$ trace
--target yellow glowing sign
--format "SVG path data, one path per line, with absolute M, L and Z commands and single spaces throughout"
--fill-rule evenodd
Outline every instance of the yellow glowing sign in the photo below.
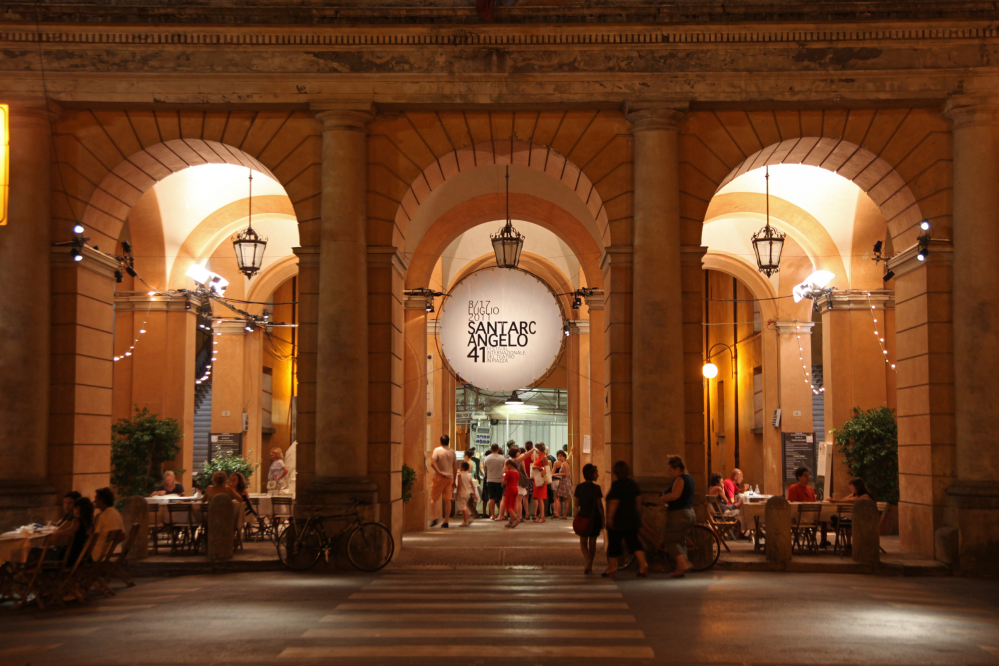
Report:
M 4 104 L 0 104 L 0 225 L 7 225 L 7 219 L 8 201 L 9 187 L 9 106 Z

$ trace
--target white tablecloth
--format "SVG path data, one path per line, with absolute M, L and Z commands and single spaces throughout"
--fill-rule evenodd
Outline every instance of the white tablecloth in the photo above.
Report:
M 0 535 L 0 564 L 8 561 L 20 563 L 25 561 L 29 550 L 33 547 L 40 547 L 45 538 L 55 530 L 51 529 L 33 533 L 29 535 L 23 535 L 17 532 L 10 532 Z

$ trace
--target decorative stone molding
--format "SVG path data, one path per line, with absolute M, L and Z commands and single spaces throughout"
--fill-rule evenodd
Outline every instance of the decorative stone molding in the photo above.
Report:
M 570 334 L 577 335 L 589 335 L 590 331 L 590 320 L 574 320 L 569 322 Z
M 834 291 L 823 295 L 815 299 L 815 307 L 820 314 L 832 310 L 871 310 L 873 305 L 875 309 L 887 310 L 894 309 L 894 290 L 874 290 L 870 291 L 856 290 L 848 290 L 846 291 Z
M 952 129 L 957 130 L 969 127 L 984 125 L 995 125 L 999 109 L 999 99 L 992 97 L 984 97 L 959 95 L 948 98 L 944 108 L 944 115 L 950 118 L 953 123 Z
M 147 292 L 115 292 L 114 305 L 116 311 L 134 311 L 138 312 L 151 311 L 188 311 L 193 315 L 197 313 L 197 308 L 201 305 L 201 301 L 193 292 L 185 291 L 172 294 L 157 294 L 150 297 Z
M 426 311 L 426 307 L 429 297 L 425 296 L 406 296 L 403 300 L 403 307 L 407 310 Z
M 815 322 L 793 320 L 791 321 L 780 321 L 774 322 L 778 335 L 810 335 Z
M 606 297 L 603 293 L 598 295 L 594 294 L 594 295 L 584 297 L 584 300 L 587 306 L 590 310 L 603 310 Z
M 439 319 L 435 318 L 431 318 L 427 317 L 427 335 L 435 336 L 439 335 L 440 330 L 439 323 Z
M 917 257 L 919 248 L 918 244 L 897 253 L 886 262 L 889 269 L 894 271 L 896 279 L 912 271 L 923 267 L 928 264 L 943 263 L 951 264 L 953 260 L 953 244 L 948 240 L 938 240 L 930 239 L 925 261 L 919 261 Z
M 405 278 L 406 271 L 408 268 L 408 262 L 403 253 L 393 246 L 367 246 L 368 265 L 378 265 L 391 264 L 401 278 Z
M 242 320 L 230 320 L 214 320 L 213 329 L 222 335 L 239 336 L 244 336 L 249 332 L 245 330 L 246 322 Z
M 536 46 L 563 47 L 569 45 L 615 48 L 625 45 L 725 44 L 822 42 L 905 41 L 989 39 L 999 37 L 999 30 L 988 20 L 964 20 L 942 27 L 939 21 L 924 21 L 916 23 L 842 24 L 816 29 L 815 24 L 766 27 L 756 24 L 743 27 L 721 26 L 619 26 L 607 25 L 577 26 L 555 25 L 465 26 L 459 27 L 380 25 L 357 26 L 329 25 L 319 30 L 312 26 L 253 27 L 229 25 L 219 27 L 166 25 L 146 26 L 45 25 L 39 30 L 33 25 L 7 26 L 0 31 L 0 42 L 58 44 L 129 45 L 161 45 L 175 47 L 297 47 L 322 46 L 374 50 L 402 46 L 468 47 Z
M 629 266 L 633 264 L 633 247 L 630 245 L 611 245 L 606 248 L 602 254 L 599 266 L 603 270 L 607 270 L 611 263 L 621 266 Z
M 78 262 L 74 261 L 70 254 L 71 246 L 53 246 L 52 251 L 52 265 L 60 264 L 71 265 L 90 270 L 105 277 L 113 278 L 115 270 L 119 269 L 119 263 L 116 258 L 94 249 L 89 246 L 84 246 L 81 250 L 82 259 Z
M 685 245 L 681 247 L 681 265 L 688 266 L 697 266 L 699 267 L 703 265 L 703 259 L 709 248 L 707 246 Z
M 345 101 L 333 101 L 311 102 L 310 109 L 314 112 L 316 117 L 322 124 L 323 132 L 332 131 L 354 131 L 367 132 L 367 124 L 373 120 L 376 112 L 373 104 L 370 100 L 357 102 Z
M 688 105 L 684 103 L 675 104 L 665 103 L 667 104 L 647 106 L 643 104 L 639 108 L 635 108 L 630 104 L 626 104 L 624 111 L 627 119 L 633 126 L 633 134 L 648 131 L 677 131 L 685 115 Z
M 293 247 L 292 251 L 298 258 L 300 269 L 305 266 L 318 266 L 320 258 L 320 250 L 319 246 L 304 246 L 300 247 Z

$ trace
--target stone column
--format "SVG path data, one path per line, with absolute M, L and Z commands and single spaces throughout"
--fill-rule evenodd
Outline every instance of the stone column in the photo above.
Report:
M 581 372 L 585 373 L 588 379 L 587 403 L 585 407 L 590 416 L 591 451 L 587 461 L 576 455 L 573 464 L 573 483 L 582 483 L 582 465 L 588 462 L 597 465 L 601 473 L 600 482 L 609 477 L 605 451 L 605 424 L 604 414 L 605 384 L 604 377 L 605 365 L 602 358 L 605 347 L 605 299 L 603 295 L 594 295 L 585 298 L 589 321 L 588 352 L 585 365 L 581 363 Z
M 888 331 L 886 313 L 894 308 L 894 295 L 890 292 L 879 291 L 873 292 L 833 292 L 816 299 L 815 304 L 821 316 L 823 353 L 824 419 L 826 441 L 833 441 L 829 431 L 840 427 L 853 416 L 854 406 L 864 410 L 882 406 L 895 406 L 889 402 L 889 385 L 894 393 L 895 373 L 885 359 L 895 364 L 895 347 L 880 341 L 874 334 L 876 326 L 881 338 L 885 338 Z M 833 446 L 833 495 L 850 494 L 849 481 L 852 475 L 844 462 L 844 455 Z
M 999 447 L 996 443 L 995 430 L 999 415 L 999 402 L 995 383 L 999 373 L 999 347 L 994 342 L 999 332 L 999 323 L 994 314 L 999 306 L 999 299 L 995 288 L 999 281 L 999 156 L 996 122 L 997 101 L 956 98 L 948 103 L 947 115 L 953 120 L 953 181 L 954 185 L 953 262 L 954 399 L 956 428 L 956 463 L 957 479 L 948 491 L 958 508 L 961 568 L 972 570 L 991 570 L 999 560 L 999 489 L 995 483 L 999 470 Z
M 604 370 L 603 395 L 599 402 L 603 404 L 604 424 L 604 459 L 595 462 L 602 473 L 602 478 L 609 478 L 610 468 L 614 461 L 622 460 L 632 465 L 632 396 L 633 392 L 632 379 L 632 246 L 612 245 L 604 251 L 601 263 L 604 278 L 605 292 L 603 304 L 603 356 Z M 596 318 L 591 325 L 599 324 Z
M 48 113 L 44 108 L 12 105 L 10 109 L 10 183 L 7 224 L 0 227 L 0 283 L 4 290 L 0 303 L 0 531 L 35 518 L 48 518 L 45 512 L 56 505 L 55 491 L 47 479 L 47 438 L 49 405 L 50 303 L 50 154 L 51 136 Z
M 682 287 L 681 282 L 681 247 L 678 128 L 684 113 L 670 108 L 654 108 L 630 112 L 627 119 L 633 124 L 634 146 L 633 314 L 632 383 L 633 455 L 634 474 L 645 491 L 654 492 L 667 484 L 666 455 L 673 453 L 685 455 L 685 427 Z
M 781 397 L 781 432 L 797 432 L 814 433 L 812 407 L 811 360 L 811 332 L 814 322 L 793 320 L 775 322 L 778 338 L 778 355 L 780 371 Z M 793 482 L 793 473 L 791 481 L 779 475 L 775 487 L 768 487 L 766 492 L 776 495 L 784 495 L 785 486 Z M 783 473 L 782 448 L 776 449 L 778 475 Z M 782 446 L 778 437 L 777 446 Z
M 404 531 L 424 531 L 427 527 L 428 493 L 424 455 L 427 439 L 427 418 L 432 410 L 428 408 L 428 389 L 427 318 L 426 297 L 408 297 L 405 302 L 405 349 L 403 405 L 403 462 L 415 472 L 416 476 L 411 492 L 411 498 L 404 508 Z
M 309 502 L 323 504 L 341 503 L 350 497 L 373 503 L 377 501 L 376 487 L 368 478 L 368 317 L 366 219 L 367 170 L 366 165 L 366 125 L 374 118 L 370 108 L 326 104 L 315 107 L 317 119 L 322 123 L 322 191 L 318 283 L 318 318 L 316 336 L 317 363 L 316 384 L 315 476 L 306 490 Z
M 115 318 L 114 307 L 114 272 L 119 266 L 114 257 L 84 246 L 81 261 L 74 261 L 67 246 L 52 248 L 52 343 L 48 475 L 60 495 L 75 490 L 89 497 L 99 488 L 109 486 L 110 464 L 110 432 L 112 420 L 113 347 Z

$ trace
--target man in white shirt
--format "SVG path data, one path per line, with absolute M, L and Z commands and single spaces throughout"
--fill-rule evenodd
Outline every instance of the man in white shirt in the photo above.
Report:
M 453 494 L 453 490 L 457 473 L 457 463 L 456 454 L 449 447 L 450 437 L 445 434 L 440 437 L 440 446 L 433 451 L 430 464 L 434 475 L 431 484 L 431 514 L 434 518 L 431 523 L 431 528 L 437 524 L 439 516 L 443 516 L 442 528 L 447 528 Z M 443 513 L 438 505 L 443 497 Z
M 499 510 L 498 506 L 501 502 L 503 493 L 502 480 L 504 469 L 505 459 L 501 453 L 499 445 L 494 443 L 490 449 L 490 454 L 483 459 L 482 465 L 484 476 L 484 485 L 483 500 L 488 502 L 487 512 L 492 520 L 498 520 Z
M 107 533 L 117 530 L 124 530 L 122 515 L 114 507 L 114 495 L 110 488 L 100 488 L 95 493 L 94 507 L 101 511 L 95 521 L 94 532 L 100 535 L 94 546 L 92 559 L 98 561 L 107 553 L 108 549 L 113 549 L 117 543 L 110 540 Z

